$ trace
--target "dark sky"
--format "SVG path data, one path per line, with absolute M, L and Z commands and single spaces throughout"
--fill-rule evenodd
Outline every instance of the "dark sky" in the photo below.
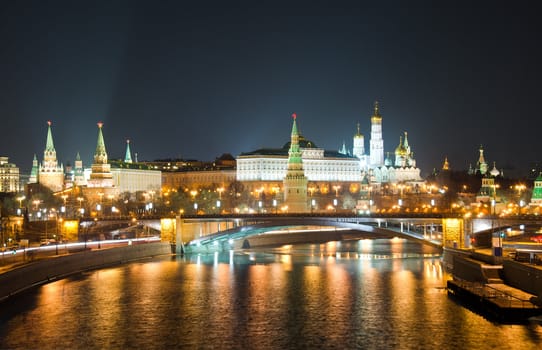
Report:
M 211 160 L 225 152 L 235 155 L 261 147 L 277 147 L 289 140 L 292 112 L 296 112 L 301 133 L 322 148 L 338 149 L 344 140 L 350 148 L 358 121 L 369 148 L 370 117 L 374 100 L 381 101 L 385 150 L 393 152 L 403 131 L 408 131 L 409 141 L 424 176 L 440 165 L 447 155 L 453 169 L 465 169 L 477 160 L 479 144 L 484 144 L 486 159 L 509 172 L 527 173 L 530 162 L 542 159 L 540 110 L 542 73 L 541 14 L 531 2 L 435 1 L 428 2 L 396 1 L 346 2 L 336 1 L 259 1 L 242 2 L 226 1 L 2 1 L 0 12 L 0 113 L 1 117 L 0 154 L 7 156 L 25 172 L 29 171 L 34 152 L 42 161 L 48 119 L 53 122 L 53 135 L 59 161 L 72 163 L 77 151 L 89 167 L 96 145 L 98 121 L 104 121 L 104 135 L 110 159 L 123 157 L 127 137 L 140 160 L 176 157 Z

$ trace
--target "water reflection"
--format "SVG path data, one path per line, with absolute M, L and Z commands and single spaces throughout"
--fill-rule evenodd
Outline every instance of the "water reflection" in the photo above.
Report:
M 236 348 L 294 349 L 303 348 L 512 348 L 533 349 L 542 346 L 542 326 L 504 326 L 492 323 L 452 301 L 443 288 L 448 275 L 443 270 L 438 252 L 404 240 L 335 242 L 324 244 L 279 247 L 273 249 L 156 259 L 93 272 L 47 285 L 13 299 L 18 308 L 9 308 L 2 318 L 0 337 L 5 348 Z

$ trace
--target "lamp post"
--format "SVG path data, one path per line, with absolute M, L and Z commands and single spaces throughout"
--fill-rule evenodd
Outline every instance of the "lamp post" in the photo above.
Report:
M 335 197 L 338 197 L 338 192 L 341 188 L 341 186 L 339 185 L 333 185 L 333 189 L 335 190 Z
M 26 198 L 23 194 L 23 196 L 17 197 L 17 199 L 19 202 L 19 208 L 22 208 L 22 201 Z

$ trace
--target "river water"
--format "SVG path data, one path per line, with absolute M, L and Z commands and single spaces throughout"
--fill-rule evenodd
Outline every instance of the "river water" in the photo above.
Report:
M 448 296 L 444 287 L 450 276 L 444 271 L 439 254 L 408 240 L 388 240 L 364 240 L 357 242 L 334 242 L 318 245 L 287 246 L 275 249 L 152 259 L 86 273 L 45 285 L 12 298 L 0 305 L 0 349 L 337 349 L 542 349 L 542 325 L 505 325 L 492 322 L 462 306 Z

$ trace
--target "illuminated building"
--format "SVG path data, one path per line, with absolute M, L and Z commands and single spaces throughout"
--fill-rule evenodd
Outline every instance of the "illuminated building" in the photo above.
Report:
M 371 175 L 371 182 L 377 185 L 384 183 L 409 183 L 413 185 L 420 185 L 424 182 L 420 174 L 420 169 L 416 167 L 416 162 L 412 151 L 408 141 L 407 132 L 404 132 L 404 138 L 400 137 L 399 144 L 395 150 L 395 163 L 390 158 L 388 153 L 383 166 L 379 166 L 369 170 L 369 174 Z
M 38 161 L 35 153 L 34 155 L 31 171 L 28 182 L 29 184 L 38 182 L 38 178 L 39 168 Z
M 108 158 L 102 133 L 101 132 L 101 124 L 99 124 L 99 133 L 96 153 L 94 157 L 95 161 L 90 171 L 86 170 L 87 188 L 84 192 L 88 193 L 90 188 L 98 188 L 100 192 L 115 195 L 122 193 L 129 193 L 134 194 L 138 192 L 154 191 L 158 192 L 161 190 L 162 182 L 161 171 L 151 169 L 146 165 L 137 163 L 132 161 L 129 141 L 126 146 L 126 152 L 124 160 L 107 160 Z
M 97 145 L 96 150 L 94 156 L 94 161 L 91 168 L 91 172 L 88 180 L 87 181 L 87 187 L 98 187 L 102 188 L 109 187 L 113 187 L 112 173 L 111 172 L 110 165 L 108 162 L 108 158 L 102 132 L 103 123 L 99 122 L 98 125 L 98 134 Z
M 87 186 L 82 188 L 83 193 L 91 205 L 98 204 L 96 207 L 99 212 L 104 197 L 117 196 L 120 192 L 119 188 L 113 186 L 113 175 L 111 171 L 111 167 L 108 161 L 108 157 L 102 131 L 103 123 L 99 122 L 98 124 L 98 133 L 97 144 L 94 156 L 94 161 L 92 165 L 87 180 Z
M 162 172 L 162 188 L 167 191 L 168 190 L 183 188 L 197 188 L 210 187 L 214 185 L 222 187 L 226 187 L 230 184 L 236 181 L 236 170 L 234 169 L 225 170 L 215 169 L 208 170 L 174 171 L 166 171 Z
M 364 138 L 360 131 L 359 125 L 353 139 L 353 148 L 351 153 L 347 150 L 345 145 L 338 151 L 330 151 L 319 148 L 311 141 L 299 134 L 299 145 L 304 173 L 310 183 L 320 190 L 328 191 L 334 185 L 338 185 L 344 188 L 358 188 L 363 179 L 368 178 L 370 185 L 376 190 L 385 183 L 402 183 L 409 184 L 408 188 L 415 188 L 424 184 L 409 143 L 406 131 L 395 153 L 395 162 L 388 157 L 384 160 L 382 129 L 382 116 L 379 109 L 379 103 L 375 102 L 371 123 L 370 155 L 365 155 Z M 291 143 L 287 143 L 281 148 L 263 148 L 255 151 L 242 153 L 237 157 L 237 180 L 244 183 L 250 188 L 255 189 L 264 187 L 266 192 L 271 188 L 275 188 L 286 175 L 288 163 L 288 150 Z
M 360 182 L 362 178 L 360 168 L 359 158 L 342 154 L 336 151 L 330 151 L 319 148 L 311 141 L 306 139 L 300 134 L 298 134 L 298 143 L 304 170 L 304 174 L 309 181 L 352 182 Z M 282 181 L 286 175 L 288 164 L 288 152 L 290 148 L 290 141 L 281 148 L 266 148 L 260 149 L 250 152 L 241 153 L 237 158 L 237 180 L 242 182 L 251 181 Z
M 485 160 L 484 155 L 484 150 L 482 145 L 480 145 L 479 152 L 479 156 L 478 160 L 476 164 L 476 168 L 473 169 L 471 165 L 469 165 L 469 168 L 468 173 L 472 175 L 479 173 L 479 174 L 483 176 L 487 173 L 488 169 L 488 166 Z
M 444 171 L 446 171 L 450 170 L 450 167 L 449 162 L 447 157 L 446 156 L 442 167 L 443 172 Z
M 120 193 L 133 193 L 151 191 L 159 192 L 161 190 L 162 182 L 162 178 L 161 171 L 151 169 L 147 166 L 133 162 L 131 157 L 130 142 L 127 140 L 126 147 L 125 157 L 123 161 L 111 161 L 111 170 L 114 188 L 115 186 Z
M 58 163 L 51 130 L 51 122 L 48 120 L 48 126 L 46 142 L 46 146 L 44 152 L 44 160 L 38 168 L 37 182 L 55 192 L 62 190 L 64 186 L 64 170 L 63 165 Z
M 288 212 L 295 212 L 299 213 L 306 212 L 308 207 L 307 198 L 307 188 L 308 180 L 304 173 L 303 166 L 302 153 L 299 144 L 299 134 L 297 129 L 296 116 L 294 112 L 290 146 L 288 153 L 288 161 L 286 174 L 283 180 L 284 196 L 284 203 L 288 208 Z
M 14 164 L 9 162 L 9 157 L 0 157 L 0 192 L 4 193 L 9 192 L 19 192 L 19 185 L 20 181 L 19 174 L 19 168 Z
M 370 151 L 370 160 L 369 165 L 371 168 L 375 168 L 384 165 L 384 143 L 382 135 L 382 116 L 380 115 L 378 102 L 375 102 L 374 107 L 374 112 L 371 118 L 371 128 Z
M 529 204 L 531 206 L 538 206 L 542 205 L 542 171 L 534 181 L 534 186 L 533 188 L 531 200 Z
M 77 152 L 77 153 L 74 165 L 74 176 L 73 181 L 75 186 L 86 186 L 86 180 L 84 174 L 84 170 L 82 161 L 79 152 Z

